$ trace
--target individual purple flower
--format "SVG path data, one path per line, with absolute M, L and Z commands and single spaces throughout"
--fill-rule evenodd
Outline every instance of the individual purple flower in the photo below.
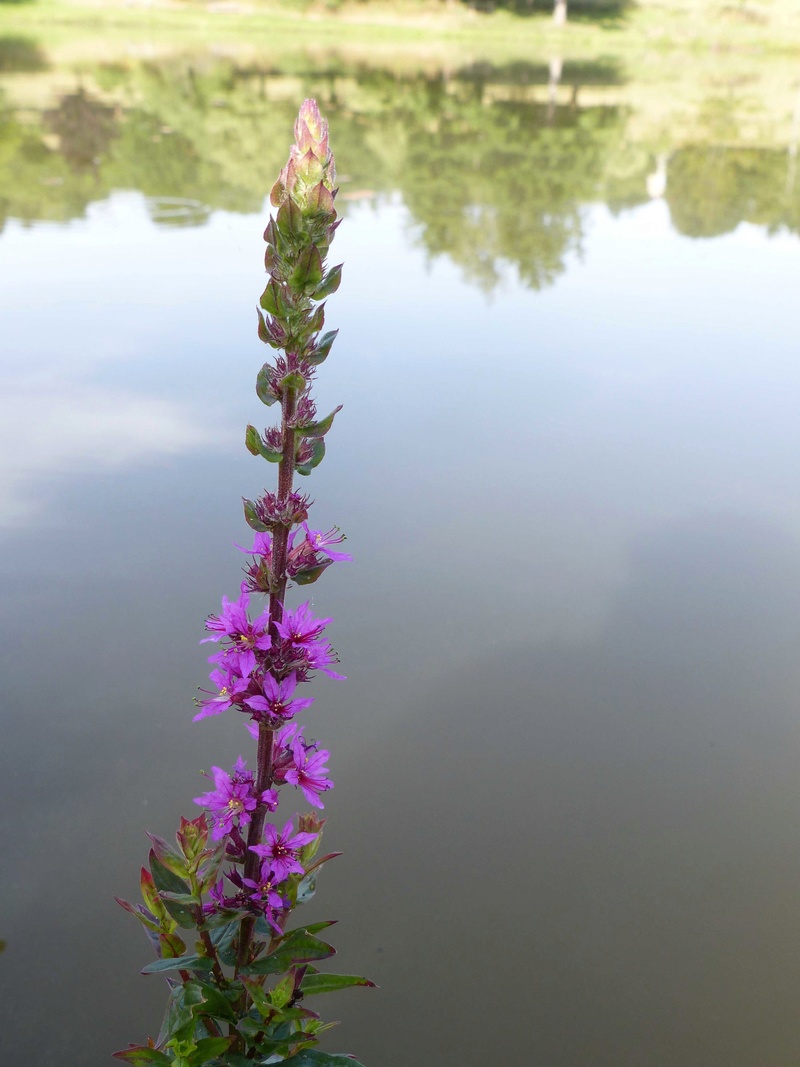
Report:
M 332 618 L 320 619 L 315 619 L 311 613 L 310 604 L 306 602 L 293 611 L 286 611 L 281 621 L 276 623 L 279 634 L 284 640 L 295 645 L 306 646 L 319 640 L 326 625 L 331 622 Z
M 247 677 L 256 667 L 255 650 L 265 651 L 270 648 L 271 639 L 268 633 L 269 621 L 269 613 L 267 609 L 256 619 L 251 621 L 248 616 L 249 596 L 246 583 L 242 583 L 239 599 L 230 602 L 224 595 L 222 601 L 222 613 L 218 616 L 210 616 L 206 623 L 206 629 L 212 632 L 212 636 L 202 639 L 201 643 L 214 642 L 226 637 L 233 641 L 233 648 L 239 655 L 242 674 Z
M 214 695 L 209 691 L 201 689 L 199 691 L 207 694 L 206 698 L 195 699 L 195 703 L 201 710 L 193 717 L 193 721 L 197 721 L 205 717 L 222 713 L 232 706 L 241 704 L 243 700 L 243 695 L 250 687 L 249 678 L 243 678 L 238 672 L 238 663 L 235 670 L 233 666 L 222 666 L 218 669 L 211 672 L 210 679 L 218 689 L 218 693 Z
M 281 882 L 287 879 L 291 873 L 304 874 L 304 869 L 298 858 L 298 853 L 304 846 L 311 843 L 318 835 L 314 833 L 294 833 L 293 821 L 291 819 L 280 833 L 273 824 L 266 824 L 265 829 L 266 841 L 261 845 L 250 846 L 250 850 L 257 854 L 261 859 L 269 862 L 276 881 Z
M 288 901 L 278 893 L 275 887 L 282 880 L 277 877 L 269 860 L 263 860 L 258 877 L 254 879 L 242 877 L 242 884 L 250 891 L 248 895 L 248 902 L 262 912 L 269 923 L 278 934 L 283 934 L 282 930 L 275 920 L 273 913 L 284 909 L 288 906 Z
M 330 665 L 339 663 L 338 656 L 329 643 L 324 641 L 307 645 L 304 649 L 307 669 L 314 670 L 319 670 L 330 678 L 340 680 L 347 680 L 345 676 L 333 670 Z
M 272 535 L 267 532 L 256 532 L 254 535 L 254 543 L 252 547 L 248 549 L 236 543 L 235 547 L 241 551 L 249 554 L 263 556 L 271 561 L 272 549 Z
M 321 552 L 327 555 L 332 561 L 352 561 L 352 555 L 332 550 L 327 546 L 342 543 L 345 539 L 336 526 L 325 533 L 309 529 L 307 522 L 303 522 L 302 526 L 306 534 L 306 543 L 316 552 Z
M 232 776 L 218 767 L 211 767 L 215 789 L 197 798 L 193 801 L 209 810 L 214 822 L 211 834 L 212 840 L 218 841 L 231 832 L 235 824 L 241 827 L 251 823 L 252 813 L 258 805 L 259 797 L 255 790 L 255 772 L 246 769 L 246 763 L 240 755 L 234 766 Z M 273 790 L 267 790 L 261 794 L 260 800 L 273 812 L 278 806 L 278 794 Z
M 262 684 L 263 693 L 245 698 L 245 704 L 256 713 L 253 717 L 257 721 L 272 721 L 291 718 L 298 712 L 307 708 L 314 702 L 314 698 L 292 698 L 297 685 L 297 676 L 293 673 L 278 681 L 270 673 L 264 676 Z
M 291 744 L 292 762 L 283 775 L 285 781 L 301 789 L 307 801 L 316 807 L 324 808 L 319 793 L 333 788 L 333 781 L 326 777 L 328 768 L 324 766 L 330 755 L 327 750 L 316 750 L 314 745 L 307 744 L 299 733 Z

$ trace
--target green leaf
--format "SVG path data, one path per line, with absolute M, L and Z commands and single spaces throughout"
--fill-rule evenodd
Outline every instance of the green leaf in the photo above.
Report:
M 336 950 L 330 945 L 320 939 L 301 930 L 282 941 L 276 950 L 267 956 L 250 964 L 242 969 L 242 973 L 252 975 L 280 974 L 287 971 L 293 964 L 328 958 L 334 955 Z
M 327 357 L 334 341 L 339 331 L 337 328 L 336 330 L 326 332 L 317 342 L 311 352 L 305 356 L 306 361 L 314 365 L 321 364 Z
M 156 856 L 155 852 L 152 848 L 149 855 L 149 863 L 155 885 L 158 890 L 176 894 L 190 895 L 190 887 L 188 883 L 168 869 Z M 195 926 L 193 913 L 188 907 L 172 900 L 163 900 L 165 907 L 174 920 L 183 928 L 190 928 Z
M 270 527 L 259 520 L 255 503 L 247 498 L 243 498 L 244 517 L 250 528 L 257 532 L 268 532 Z
M 335 266 L 327 273 L 319 286 L 314 291 L 312 295 L 313 299 L 318 300 L 328 296 L 334 293 L 338 290 L 341 280 L 343 263 Z
M 289 279 L 289 284 L 293 290 L 314 290 L 320 285 L 323 275 L 322 263 L 319 251 L 314 245 L 310 245 L 303 249 L 297 259 L 295 267 Z
M 154 851 L 160 862 L 176 875 L 183 876 L 188 876 L 188 871 L 186 859 L 178 850 L 163 839 L 146 831 L 147 835 L 151 842 Z
M 166 891 L 161 891 L 160 896 L 166 902 L 171 901 L 191 906 L 195 906 L 199 903 L 198 898 L 191 894 L 173 893 Z
M 299 1052 L 297 1056 L 291 1059 L 292 1067 L 364 1067 L 364 1065 L 348 1054 L 322 1052 L 316 1049 L 304 1049 Z
M 301 586 L 311 584 L 315 582 L 333 561 L 329 560 L 321 563 L 316 566 L 300 571 L 292 576 L 292 581 Z
M 189 1062 L 194 1066 L 199 1067 L 228 1050 L 235 1040 L 234 1036 L 229 1037 L 211 1037 L 203 1038 L 197 1041 L 196 1049 L 189 1055 Z
M 206 972 L 211 970 L 214 962 L 209 958 L 196 955 L 187 955 L 185 956 L 157 960 L 143 968 L 141 974 L 148 974 L 161 973 L 173 970 L 187 970 L 199 972 Z
M 271 364 L 265 363 L 262 367 L 257 376 L 256 383 L 256 392 L 260 400 L 267 406 L 271 406 L 277 402 L 277 398 L 268 390 L 274 373 L 274 369 Z
M 307 208 L 309 211 L 318 212 L 322 214 L 329 214 L 334 213 L 334 202 L 332 193 L 324 184 L 321 180 L 318 184 L 308 191 L 306 199 Z
M 221 961 L 229 966 L 233 966 L 235 962 L 235 954 L 232 948 L 232 944 L 239 931 L 240 927 L 241 919 L 238 918 L 215 930 L 211 937 L 212 943 Z
M 314 468 L 320 464 L 325 454 L 325 443 L 323 438 L 316 438 L 311 441 L 312 449 L 312 455 L 305 463 L 297 464 L 296 469 L 297 473 L 304 476 L 308 476 Z
M 345 988 L 356 986 L 375 987 L 375 983 L 363 977 L 352 975 L 314 973 L 305 975 L 300 986 L 301 991 L 306 995 L 330 992 Z
M 144 1046 L 134 1046 L 130 1048 L 113 1053 L 112 1057 L 139 1067 L 147 1067 L 147 1065 L 166 1065 L 174 1062 L 162 1052 L 156 1049 Z
M 260 298 L 260 307 L 269 314 L 274 316 L 283 317 L 279 306 L 278 297 L 279 288 L 274 279 L 270 280 Z
M 294 236 L 302 233 L 304 228 L 303 215 L 298 205 L 289 196 L 283 203 L 277 212 L 276 224 L 279 231 L 286 236 Z
M 296 894 L 296 904 L 299 905 L 306 903 L 313 898 L 316 892 L 318 874 L 316 870 L 306 874 L 298 884 Z
M 202 998 L 195 1010 L 195 1014 L 207 1015 L 225 1021 L 236 1022 L 238 1016 L 227 996 L 218 988 L 209 984 L 197 983 L 199 992 Z M 241 986 L 237 987 L 241 990 Z
M 142 906 L 135 906 L 130 903 L 119 898 L 113 898 L 129 913 L 135 917 L 148 929 L 156 932 L 160 930 L 160 926 L 150 911 L 146 914 Z
M 304 426 L 299 426 L 296 428 L 299 435 L 306 438 L 319 438 L 324 436 L 330 429 L 332 425 L 336 414 L 342 409 L 342 405 L 339 405 L 327 416 L 321 420 Z
M 259 433 L 254 426 L 248 424 L 246 429 L 245 442 L 246 447 L 252 455 L 259 455 L 271 462 L 280 462 L 283 453 L 271 449 L 267 447 Z
M 267 994 L 270 1003 L 275 1007 L 280 1009 L 285 1007 L 291 999 L 294 989 L 294 976 L 289 974 L 279 982 Z
M 305 925 L 288 931 L 284 935 L 285 939 L 302 933 L 307 934 L 314 935 L 336 924 L 339 920 L 327 920 Z

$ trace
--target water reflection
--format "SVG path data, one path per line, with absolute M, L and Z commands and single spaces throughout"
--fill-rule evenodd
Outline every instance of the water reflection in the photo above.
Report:
M 314 92 L 336 125 L 338 155 L 344 175 L 343 201 L 398 190 L 412 213 L 418 242 L 432 256 L 450 256 L 471 282 L 491 291 L 510 271 L 533 289 L 549 285 L 564 271 L 566 258 L 583 247 L 586 206 L 603 201 L 618 212 L 665 194 L 677 230 L 701 238 L 728 232 L 744 221 L 797 233 L 800 225 L 800 183 L 795 181 L 797 136 L 787 148 L 741 147 L 723 142 L 660 147 L 631 138 L 631 106 L 608 101 L 626 83 L 621 65 L 610 59 L 577 62 L 555 55 L 544 61 L 500 64 L 473 61 L 455 69 L 399 75 L 390 69 L 331 60 L 315 67 L 301 57 L 286 67 L 191 55 L 159 61 L 111 63 L 95 67 L 75 92 L 60 95 L 51 107 L 32 112 L 13 109 L 9 96 L 0 127 L 0 218 L 69 220 L 115 189 L 136 189 L 146 196 L 152 219 L 166 226 L 204 225 L 213 209 L 256 212 L 281 161 L 279 149 L 298 97 Z M 9 69 L 34 69 L 44 59 L 34 43 L 6 39 Z
M 542 1063 L 546 1067 L 748 1067 L 795 1062 L 798 1054 L 798 687 L 797 363 L 792 340 L 797 221 L 796 144 L 788 127 L 758 148 L 740 144 L 715 120 L 713 137 L 643 133 L 621 66 L 548 56 L 532 63 L 407 73 L 300 57 L 294 66 L 188 56 L 97 65 L 46 95 L 47 70 L 4 78 L 0 181 L 6 344 L 0 423 L 5 728 L 1 777 L 11 813 L 23 797 L 29 827 L 1 860 L 8 949 L 4 957 L 5 1055 L 25 1063 L 34 1027 L 40 1065 L 106 1064 L 108 1050 L 156 1030 L 164 988 L 136 975 L 148 948 L 111 899 L 133 894 L 144 824 L 165 834 L 197 790 L 197 770 L 240 751 L 236 724 L 190 725 L 190 696 L 205 674 L 200 621 L 239 580 L 237 499 L 262 476 L 240 446 L 241 426 L 253 417 L 252 371 L 261 356 L 251 314 L 261 277 L 263 195 L 282 159 L 298 97 L 314 90 L 335 120 L 347 222 L 337 239 L 349 273 L 332 312 L 342 329 L 342 358 L 326 363 L 323 388 L 346 405 L 330 458 L 311 487 L 321 514 L 347 528 L 358 562 L 314 592 L 321 610 L 333 612 L 350 682 L 323 690 L 314 731 L 333 750 L 339 784 L 329 804 L 331 845 L 347 855 L 326 881 L 314 918 L 341 917 L 338 970 L 368 970 L 383 986 L 374 999 L 337 1001 L 349 1045 L 372 1067 L 396 1067 L 424 1054 L 434 1064 Z M 501 353 L 503 403 L 487 402 L 487 383 Z M 750 227 L 699 246 L 681 237 L 721 235 L 746 220 Z M 27 230 L 9 219 L 72 221 Z M 390 257 L 395 273 L 388 285 L 374 266 Z M 475 300 L 474 283 L 494 291 L 494 301 Z

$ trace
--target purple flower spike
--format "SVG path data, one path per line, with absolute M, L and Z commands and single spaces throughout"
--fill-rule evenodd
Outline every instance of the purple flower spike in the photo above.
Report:
M 284 720 L 293 717 L 296 713 L 309 707 L 314 702 L 314 698 L 302 698 L 292 699 L 297 683 L 297 676 L 293 673 L 279 682 L 270 675 L 265 675 L 263 681 L 263 695 L 256 695 L 246 698 L 245 704 L 256 713 L 253 717 L 258 721 Z
M 269 862 L 276 881 L 282 882 L 292 873 L 305 874 L 304 869 L 298 859 L 298 851 L 317 837 L 316 833 L 294 833 L 293 823 L 291 819 L 280 833 L 274 825 L 268 823 L 265 827 L 266 842 L 249 848 L 262 859 Z

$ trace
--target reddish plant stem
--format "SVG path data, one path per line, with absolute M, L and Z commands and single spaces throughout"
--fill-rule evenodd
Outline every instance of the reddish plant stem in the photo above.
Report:
M 280 526 L 274 529 L 269 607 L 269 633 L 276 644 L 281 639 L 276 626 L 283 619 L 283 605 L 287 582 L 286 566 L 289 526 Z M 285 503 L 292 491 L 295 462 L 295 431 L 292 424 L 296 407 L 296 389 L 286 388 L 282 405 L 282 454 L 278 475 L 278 503 Z M 274 732 L 271 726 L 261 721 L 259 728 L 256 783 L 255 789 L 258 796 L 271 787 L 274 767 Z M 267 806 L 260 802 L 255 810 L 248 830 L 244 877 L 252 880 L 258 870 L 259 859 L 250 846 L 260 844 L 267 813 Z M 255 920 L 253 916 L 242 921 L 237 954 L 237 971 L 248 962 Z

